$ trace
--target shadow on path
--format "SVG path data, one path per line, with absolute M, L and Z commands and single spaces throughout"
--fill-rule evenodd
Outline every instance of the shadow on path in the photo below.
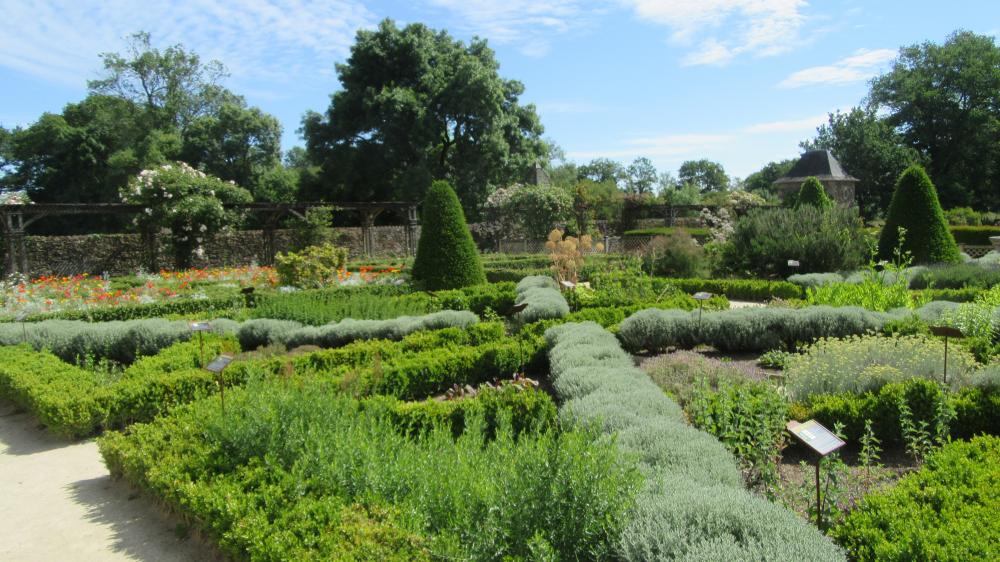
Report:
M 70 440 L 58 437 L 44 429 L 35 416 L 21 409 L 13 403 L 6 400 L 0 400 L 0 454 L 15 455 L 31 455 L 48 451 L 73 444 Z

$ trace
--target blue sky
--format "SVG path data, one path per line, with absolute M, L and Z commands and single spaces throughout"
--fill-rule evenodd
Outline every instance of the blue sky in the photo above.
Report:
M 989 0 L 881 0 L 877 2 L 854 0 L 562 0 L 329 0 L 321 3 L 302 0 L 180 0 L 172 2 L 105 0 L 0 0 L 5 22 L 0 39 L 0 124 L 7 127 L 30 124 L 44 111 L 55 111 L 85 96 L 85 81 L 100 73 L 100 52 L 122 51 L 127 34 L 146 29 L 159 47 L 180 43 L 204 58 L 221 60 L 232 73 L 225 85 L 281 120 L 284 127 L 283 149 L 303 144 L 296 131 L 305 110 L 324 111 L 338 85 L 333 64 L 344 61 L 358 29 L 372 27 L 385 17 L 447 29 L 457 38 L 485 37 L 496 51 L 502 75 L 525 83 L 523 102 L 537 104 L 548 137 L 562 147 L 569 159 L 581 163 L 602 155 L 628 163 L 637 156 L 649 156 L 661 171 L 675 172 L 683 160 L 705 158 L 721 162 L 731 175 L 744 177 L 769 161 L 797 156 L 799 141 L 811 137 L 828 112 L 855 106 L 867 92 L 866 81 L 887 67 L 901 46 L 929 40 L 940 43 L 956 28 L 997 36 L 1000 25 L 1000 2 Z

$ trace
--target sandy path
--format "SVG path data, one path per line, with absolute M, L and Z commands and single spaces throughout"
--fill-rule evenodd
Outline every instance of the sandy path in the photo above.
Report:
M 0 401 L 0 559 L 6 562 L 39 561 L 161 561 L 165 562 L 212 560 L 211 551 L 194 539 L 180 540 L 174 533 L 175 524 L 145 497 L 140 497 L 124 483 L 111 481 L 93 439 L 73 444 L 56 438 L 38 427 L 35 417 L 17 411 L 10 402 Z

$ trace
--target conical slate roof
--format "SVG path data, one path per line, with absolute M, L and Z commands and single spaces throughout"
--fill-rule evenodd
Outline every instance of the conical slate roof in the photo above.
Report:
M 786 184 L 791 183 L 800 184 L 807 178 L 811 176 L 823 181 L 859 181 L 855 178 L 846 173 L 839 162 L 829 150 L 814 150 L 805 152 L 800 159 L 785 176 L 775 181 L 775 184 Z

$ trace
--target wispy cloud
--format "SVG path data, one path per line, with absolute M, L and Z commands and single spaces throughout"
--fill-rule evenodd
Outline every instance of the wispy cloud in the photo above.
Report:
M 372 26 L 376 19 L 360 0 L 336 0 L 308 3 L 297 0 L 189 0 L 185 2 L 150 1 L 144 2 L 85 0 L 66 2 L 55 0 L 0 0 L 0 12 L 4 13 L 6 25 L 0 37 L 0 65 L 70 85 L 82 86 L 86 79 L 95 77 L 100 69 L 99 52 L 123 51 L 125 37 L 137 31 L 150 31 L 154 45 L 163 47 L 180 43 L 206 60 L 217 59 L 226 64 L 235 80 L 263 80 L 285 85 L 318 75 L 328 81 L 335 61 L 346 54 L 358 29 Z
M 827 114 L 810 116 L 806 118 L 759 123 L 747 126 L 742 131 L 748 134 L 760 134 L 781 133 L 805 131 L 810 131 L 827 122 L 829 118 Z
M 639 18 L 668 27 L 671 31 L 670 42 L 692 48 L 682 60 L 683 65 L 724 65 L 738 55 L 771 56 L 791 50 L 800 40 L 800 30 L 806 19 L 802 11 L 808 3 L 804 0 L 618 0 L 623 4 L 631 8 Z
M 524 54 L 530 56 L 542 56 L 548 53 L 551 38 L 587 24 L 588 18 L 596 11 L 592 5 L 586 6 L 580 0 L 425 0 L 430 4 L 457 14 L 460 19 L 452 26 L 465 32 L 481 36 L 499 44 L 514 44 Z
M 883 66 L 896 57 L 897 52 L 890 49 L 882 49 L 870 50 L 862 49 L 857 51 L 852 55 L 830 65 L 811 67 L 796 72 L 792 74 L 777 85 L 782 88 L 795 88 L 820 84 L 831 85 L 852 83 L 866 80 L 876 75 Z

